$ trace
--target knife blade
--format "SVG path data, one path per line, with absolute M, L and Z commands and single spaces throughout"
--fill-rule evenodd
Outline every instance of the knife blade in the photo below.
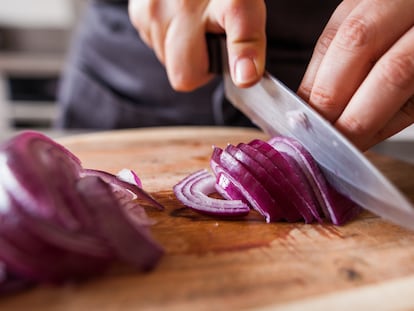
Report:
M 258 83 L 251 87 L 242 89 L 234 85 L 229 72 L 225 39 L 221 38 L 219 44 L 216 37 L 208 38 L 210 53 L 214 50 L 212 62 L 214 66 L 213 70 L 217 72 L 220 67 L 223 75 L 225 88 L 225 95 L 235 107 L 245 114 L 255 124 L 270 136 L 282 135 L 291 137 L 299 141 L 312 155 L 318 163 L 329 183 L 340 192 L 371 212 L 389 221 L 414 231 L 414 207 L 411 203 L 353 144 L 318 113 L 279 80 L 266 72 Z M 221 60 L 214 60 L 214 57 L 218 57 L 217 49 L 221 50 Z

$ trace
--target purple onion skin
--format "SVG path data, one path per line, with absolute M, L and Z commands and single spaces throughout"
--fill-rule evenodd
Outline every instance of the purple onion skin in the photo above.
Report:
M 291 217 L 286 217 L 286 220 L 292 222 L 304 219 L 306 223 L 313 222 L 314 218 L 308 209 L 302 207 L 306 207 L 305 201 L 299 194 L 288 178 L 284 175 L 282 170 L 267 156 L 258 149 L 248 144 L 240 143 L 238 147 L 255 159 L 268 174 L 273 181 L 272 185 L 272 189 L 273 194 L 284 210 L 288 209 L 288 212 L 293 213 Z
M 80 279 L 103 271 L 109 262 L 109 257 L 92 258 L 92 256 L 65 250 L 65 249 L 46 242 L 34 232 L 27 228 L 24 218 L 19 215 L 19 209 L 17 206 L 15 210 L 1 216 L 0 237 L 0 260 L 6 264 L 7 269 L 29 281 L 52 283 L 59 283 L 69 279 Z
M 284 157 L 295 163 L 297 168 L 302 171 L 302 175 L 310 187 L 325 217 L 329 219 L 330 217 L 327 198 L 327 188 L 325 179 L 322 175 L 316 162 L 310 154 L 298 143 L 294 139 L 286 137 L 281 137 L 277 136 L 269 140 L 269 144 L 275 149 L 279 150 Z
M 291 195 L 290 199 L 295 202 L 295 206 L 301 213 L 306 223 L 311 223 L 315 218 L 318 222 L 322 222 L 321 210 L 312 190 L 306 179 L 303 175 L 301 170 L 292 158 L 283 156 L 283 154 L 266 142 L 261 140 L 256 139 L 251 141 L 248 145 L 255 148 L 270 160 L 280 171 L 283 177 L 279 178 L 286 180 L 295 191 Z M 285 186 L 287 190 L 290 186 Z
M 229 175 L 227 171 L 221 166 L 221 162 L 220 158 L 223 151 L 221 148 L 214 147 L 212 155 L 210 161 L 210 165 L 212 170 L 216 177 L 216 182 L 217 186 L 216 187 L 223 191 L 223 197 L 232 200 L 240 200 L 250 205 L 249 201 L 245 197 L 240 188 L 241 188 L 237 182 L 233 182 L 233 177 Z
M 314 193 L 316 194 L 320 201 L 320 205 L 326 216 L 334 225 L 342 225 L 346 223 L 357 216 L 362 210 L 360 206 L 333 188 L 327 181 L 317 163 L 309 152 L 297 141 L 291 138 L 279 136 L 271 139 L 269 142 L 274 148 L 281 149 L 289 156 L 295 159 L 304 170 L 308 177 L 311 180 Z
M 15 294 L 24 290 L 27 290 L 35 286 L 35 283 L 19 276 L 15 275 L 4 269 L 3 273 L 1 271 L 2 277 L 0 280 L 0 298 L 3 297 L 9 296 Z
M 269 173 L 277 173 L 272 170 L 272 165 L 263 167 L 260 163 L 263 163 L 263 155 L 253 148 L 244 144 L 240 144 L 236 147 L 229 145 L 227 146 L 226 150 L 242 163 L 257 180 L 262 184 L 274 201 L 274 205 L 270 208 L 274 208 L 277 206 L 282 212 L 283 218 L 289 222 L 294 222 L 301 219 L 301 215 L 296 208 L 292 205 L 292 201 L 285 195 L 286 188 L 282 187 L 281 183 L 282 179 L 277 179 L 281 176 L 273 176 Z
M 110 247 L 122 261 L 129 263 L 141 270 L 149 270 L 154 268 L 163 254 L 163 249 L 151 238 L 150 233 L 147 227 L 137 226 L 130 222 L 128 217 L 126 217 L 120 207 L 114 209 L 118 204 L 108 184 L 98 177 L 88 176 L 79 180 L 77 184 L 77 189 L 83 200 L 84 200 L 85 206 L 93 217 L 97 227 L 97 235 L 107 242 Z
M 283 219 L 282 211 L 278 208 L 271 208 L 271 206 L 275 206 L 273 199 L 266 190 L 248 170 L 235 158 L 225 150 L 215 149 L 219 151 L 213 152 L 214 162 L 218 163 L 223 172 L 230 178 L 233 184 L 237 185 L 240 191 L 248 201 L 252 207 L 265 217 L 267 223 L 268 222 L 277 221 Z

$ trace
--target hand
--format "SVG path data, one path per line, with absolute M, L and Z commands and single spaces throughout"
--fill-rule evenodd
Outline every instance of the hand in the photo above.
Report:
M 300 87 L 298 93 L 361 149 L 365 150 L 410 125 L 414 122 L 414 0 L 344 0 L 334 13 L 318 41 L 312 58 Z
M 179 91 L 190 91 L 207 83 L 214 76 L 208 72 L 209 65 L 207 47 L 205 37 L 205 33 L 225 33 L 227 37 L 227 46 L 229 57 L 229 68 L 235 84 L 241 87 L 247 87 L 257 82 L 264 72 L 266 36 L 265 31 L 266 8 L 263 0 L 133 0 L 129 0 L 129 13 L 131 21 L 145 43 L 153 48 L 159 60 L 165 65 L 170 82 L 173 88 Z

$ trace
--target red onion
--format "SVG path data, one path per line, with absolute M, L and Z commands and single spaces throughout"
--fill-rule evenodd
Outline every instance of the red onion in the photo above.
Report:
M 0 281 L 0 293 L 19 287 L 11 284 L 24 284 L 40 282 L 49 282 L 56 283 L 84 278 L 104 272 L 114 260 L 131 264 L 140 270 L 146 270 L 154 267 L 164 251 L 151 237 L 148 226 L 152 223 L 136 199 L 144 200 L 158 208 L 163 207 L 143 190 L 138 177 L 132 172 L 132 182 L 127 182 L 107 172 L 82 168 L 79 159 L 68 150 L 44 135 L 33 131 L 27 131 L 16 136 L 0 147 L 0 262 L 3 268 L 3 277 Z
M 344 224 L 359 214 L 361 208 L 350 199 L 336 191 L 326 180 L 318 165 L 306 149 L 293 139 L 285 137 L 274 137 L 268 142 L 256 139 L 247 144 L 241 143 L 236 146 L 230 145 L 223 149 L 215 147 L 212 154 L 210 164 L 214 176 L 206 171 L 195 173 L 186 178 L 174 187 L 174 191 L 177 197 L 183 204 L 192 208 L 201 213 L 207 213 L 214 216 L 223 216 L 218 206 L 227 205 L 226 216 L 239 216 L 239 209 L 231 210 L 233 202 L 237 206 L 242 202 L 250 208 L 254 209 L 264 216 L 266 222 L 281 221 L 293 222 L 302 219 L 307 223 L 315 221 L 321 222 L 326 219 L 337 225 Z M 191 191 L 197 183 L 209 183 L 208 190 L 198 187 L 197 197 L 191 196 Z M 213 199 L 208 196 L 214 188 L 213 181 L 215 180 L 215 191 L 222 195 L 223 199 Z M 198 197 L 203 197 L 202 202 Z

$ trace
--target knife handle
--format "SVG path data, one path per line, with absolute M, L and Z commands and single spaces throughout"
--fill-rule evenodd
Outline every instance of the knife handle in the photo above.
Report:
M 225 42 L 226 35 L 222 34 L 218 34 L 208 33 L 206 35 L 206 39 L 208 51 L 209 61 L 209 73 L 212 73 L 220 75 L 223 73 L 223 55 L 224 55 L 222 50 L 223 46 L 223 42 Z

